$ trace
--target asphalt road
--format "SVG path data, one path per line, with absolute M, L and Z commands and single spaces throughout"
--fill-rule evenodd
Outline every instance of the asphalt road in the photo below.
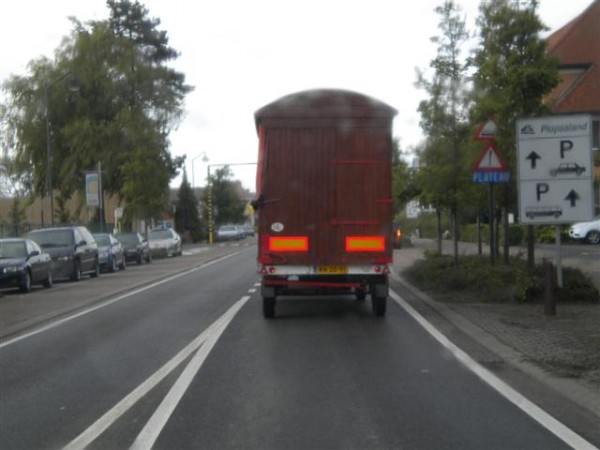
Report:
M 46 320 L 45 328 L 0 345 L 0 449 L 75 448 L 177 448 L 310 449 L 335 448 L 378 449 L 423 448 L 431 449 L 570 448 L 549 430 L 488 386 L 424 329 L 392 298 L 385 319 L 373 318 L 368 302 L 358 302 L 351 297 L 323 298 L 289 298 L 279 301 L 276 320 L 263 320 L 255 264 L 255 247 L 209 263 L 185 268 L 185 257 L 139 268 L 157 272 L 162 264 L 178 264 L 178 275 L 126 294 L 113 283 L 119 273 L 104 281 L 107 303 L 90 311 L 83 298 L 86 289 L 98 289 L 103 279 L 57 285 L 54 301 L 82 296 L 80 315 L 60 322 Z

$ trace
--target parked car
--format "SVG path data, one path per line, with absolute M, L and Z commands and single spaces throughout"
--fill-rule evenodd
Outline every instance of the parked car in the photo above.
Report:
M 600 215 L 592 221 L 575 223 L 571 226 L 569 230 L 569 236 L 573 239 L 580 240 L 587 243 L 592 244 L 600 244 Z
M 115 272 L 118 269 L 125 270 L 126 264 L 123 247 L 119 240 L 111 233 L 99 233 L 95 234 L 92 234 L 98 246 L 99 258 L 99 262 L 101 271 Z
M 244 236 L 244 237 L 251 236 L 249 237 L 254 237 L 255 235 L 255 229 L 252 225 L 248 224 L 241 226 L 242 230 L 242 232 Z
M 68 278 L 74 281 L 79 281 L 83 275 L 87 273 L 96 278 L 100 272 L 98 249 L 96 242 L 87 228 L 83 226 L 71 226 L 67 227 L 48 228 L 31 231 L 25 237 L 34 241 L 46 252 L 52 257 L 52 273 L 53 279 Z
M 243 238 L 242 230 L 236 225 L 222 225 L 218 228 L 216 237 L 218 241 L 222 241 L 239 240 Z
M 52 269 L 52 260 L 49 254 L 44 252 L 37 243 L 29 239 L 8 238 L 10 239 L 0 239 L 0 287 L 5 288 L 17 288 L 25 293 L 30 292 L 32 285 L 40 283 L 45 287 L 49 288 L 53 286 Z
M 149 247 L 150 253 L 153 257 L 182 256 L 182 242 L 181 238 L 177 232 L 171 228 L 162 228 L 160 229 L 155 229 L 150 231 L 148 235 Z
M 151 257 L 147 240 L 139 233 L 134 232 L 118 233 L 116 237 L 121 243 L 124 250 L 124 255 L 126 262 L 135 262 L 138 264 L 143 264 L 144 262 L 151 263 Z

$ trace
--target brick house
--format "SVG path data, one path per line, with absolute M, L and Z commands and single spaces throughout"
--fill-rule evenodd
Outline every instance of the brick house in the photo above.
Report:
M 547 50 L 549 54 L 558 58 L 559 62 L 559 70 L 562 77 L 561 82 L 549 96 L 548 101 L 555 113 L 590 113 L 595 116 L 597 128 L 600 117 L 600 0 L 595 0 L 586 10 L 549 36 Z
M 594 0 L 586 10 L 549 36 L 547 49 L 547 53 L 558 58 L 561 82 L 547 98 L 547 103 L 555 114 L 572 114 L 583 113 L 592 115 L 593 125 L 593 146 L 596 164 L 595 171 L 596 179 L 600 181 L 600 169 L 598 165 L 600 148 L 600 0 Z M 597 204 L 600 196 L 598 191 Z

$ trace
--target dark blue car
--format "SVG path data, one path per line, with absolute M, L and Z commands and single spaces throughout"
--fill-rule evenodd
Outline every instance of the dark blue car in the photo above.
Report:
M 30 291 L 33 284 L 40 284 L 49 289 L 53 284 L 50 255 L 44 252 L 34 241 L 27 239 L 10 238 L 8 239 L 0 239 L 0 287 L 5 288 L 17 288 L 26 293 Z

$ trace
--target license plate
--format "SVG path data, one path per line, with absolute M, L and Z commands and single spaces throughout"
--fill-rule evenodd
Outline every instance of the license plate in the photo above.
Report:
M 322 274 L 345 274 L 349 271 L 347 266 L 340 266 L 328 265 L 326 266 L 318 266 L 317 269 L 317 273 Z

